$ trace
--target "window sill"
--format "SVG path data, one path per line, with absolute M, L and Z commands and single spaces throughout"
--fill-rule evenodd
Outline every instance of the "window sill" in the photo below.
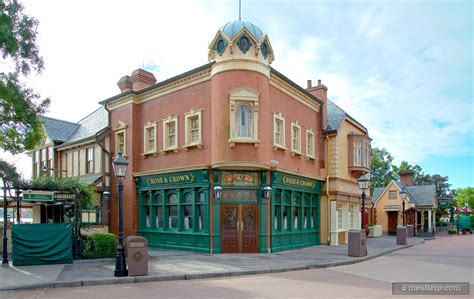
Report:
M 307 155 L 306 158 L 307 162 L 309 160 L 314 160 L 312 161 L 316 160 L 315 157 Z
M 287 148 L 283 146 L 278 144 L 274 144 L 272 148 L 274 152 L 279 151 L 277 150 L 282 150 L 283 152 L 287 152 L 288 150 Z
M 234 148 L 236 143 L 241 143 L 254 144 L 254 148 L 258 148 L 260 143 L 261 142 L 257 139 L 253 139 L 237 138 L 230 138 L 229 141 L 229 146 L 232 148 Z
M 145 152 L 140 155 L 144 158 L 148 158 L 147 157 L 152 155 L 154 156 L 157 156 L 158 154 L 158 152 L 156 151 L 152 151 L 148 152 Z
M 291 156 L 297 156 L 299 157 L 303 155 L 302 153 L 298 151 L 292 150 L 290 153 Z
M 174 147 L 170 148 L 162 149 L 161 151 L 165 156 L 167 153 L 168 152 L 174 151 L 172 152 L 177 153 L 179 152 L 179 148 L 177 147 Z
M 193 143 L 186 145 L 182 147 L 184 151 L 188 151 L 190 148 L 195 147 L 200 150 L 204 149 L 203 148 L 203 147 L 202 143 L 198 142 L 200 143 Z

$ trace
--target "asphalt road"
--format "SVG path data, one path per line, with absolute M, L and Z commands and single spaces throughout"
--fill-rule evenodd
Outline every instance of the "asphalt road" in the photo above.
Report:
M 332 268 L 289 272 L 274 274 L 199 280 L 159 282 L 102 286 L 0 292 L 0 298 L 65 298 L 69 299 L 78 298 L 85 299 L 100 298 L 285 298 L 376 298 L 392 297 L 392 282 L 469 282 L 471 289 L 471 295 L 474 282 L 474 237 L 470 235 L 440 236 L 435 240 L 428 241 L 423 244 L 389 254 L 369 261 L 351 265 Z M 448 296 L 419 296 L 412 296 L 418 298 L 444 298 Z M 467 297 L 472 298 L 471 296 L 455 296 L 455 298 Z M 396 296 L 400 298 L 408 298 L 411 296 Z

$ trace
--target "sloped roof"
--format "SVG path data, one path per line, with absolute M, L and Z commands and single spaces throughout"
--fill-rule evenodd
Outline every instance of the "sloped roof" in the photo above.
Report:
M 404 186 L 406 189 L 408 199 L 412 200 L 416 206 L 435 206 L 436 189 L 435 185 L 419 185 L 407 186 L 399 181 L 393 181 L 401 190 Z M 375 203 L 382 194 L 385 188 L 381 187 L 375 187 L 372 198 L 372 202 Z
M 375 203 L 375 202 L 382 193 L 383 192 L 385 188 L 383 187 L 375 187 L 373 193 L 372 198 L 372 202 Z
M 78 127 L 65 142 L 65 144 L 75 142 L 93 136 L 98 132 L 104 129 L 108 126 L 109 121 L 108 116 L 108 111 L 102 106 L 78 122 Z
M 66 141 L 73 133 L 77 129 L 79 125 L 71 122 L 43 116 L 42 118 L 43 122 L 44 130 L 45 128 L 46 133 L 53 141 L 62 142 Z
M 343 122 L 346 117 L 357 124 L 365 130 L 367 131 L 367 129 L 361 124 L 356 120 L 348 114 L 341 108 L 333 102 L 332 101 L 328 99 L 327 102 L 327 110 L 328 124 L 325 130 L 326 131 L 335 131 L 339 130 L 342 125 Z

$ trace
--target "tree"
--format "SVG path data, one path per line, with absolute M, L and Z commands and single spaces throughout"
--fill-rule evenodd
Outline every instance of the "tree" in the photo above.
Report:
M 422 167 L 417 164 L 413 166 L 406 161 L 404 159 L 400 164 L 399 168 L 395 165 L 392 165 L 392 169 L 397 178 L 399 179 L 398 172 L 408 170 L 412 170 L 413 172 L 413 181 L 414 185 L 422 185 L 433 184 L 432 179 L 430 175 L 423 172 Z
M 457 205 L 461 207 L 464 207 L 465 203 L 468 203 L 469 207 L 474 208 L 474 187 L 465 187 L 467 188 L 462 188 L 456 189 L 454 198 Z
M 392 179 L 395 179 L 396 177 L 392 170 L 392 166 L 393 158 L 389 152 L 384 148 L 381 149 L 377 148 L 373 148 L 372 152 L 371 163 L 371 194 L 375 187 L 384 187 L 388 185 Z
M 49 104 L 49 99 L 39 100 L 40 96 L 21 82 L 22 78 L 34 71 L 38 73 L 42 71 L 44 63 L 36 43 L 38 21 L 32 17 L 24 14 L 22 5 L 16 0 L 7 1 L 0 0 L 0 64 L 3 68 L 0 72 L 0 147 L 14 154 L 34 148 L 39 143 L 43 136 L 40 117 L 45 111 Z

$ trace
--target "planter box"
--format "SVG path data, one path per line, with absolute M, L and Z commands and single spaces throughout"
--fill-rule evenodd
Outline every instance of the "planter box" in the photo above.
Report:
M 369 226 L 369 237 L 382 237 L 382 225 L 375 225 L 373 226 Z

